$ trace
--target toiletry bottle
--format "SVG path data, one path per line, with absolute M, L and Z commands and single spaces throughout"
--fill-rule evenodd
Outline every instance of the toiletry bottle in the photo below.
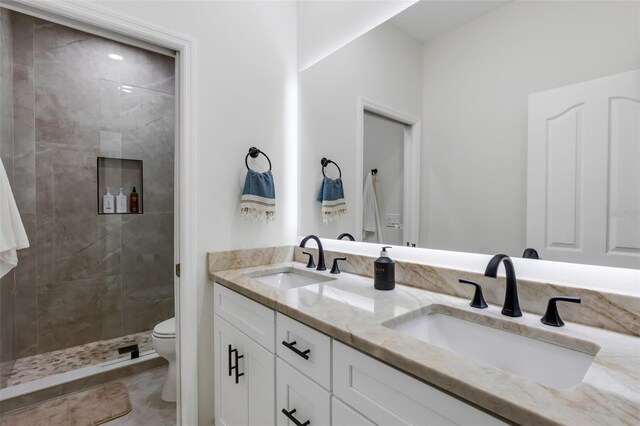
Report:
M 138 194 L 135 187 L 134 186 L 132 192 L 130 195 L 130 202 L 129 204 L 131 213 L 138 213 Z
M 107 187 L 107 192 L 103 197 L 103 213 L 114 213 L 114 196 L 110 194 L 110 187 Z
M 128 212 L 127 207 L 127 196 L 123 194 L 123 188 L 120 188 L 119 194 L 117 195 L 116 200 L 116 213 L 126 213 Z
M 380 290 L 393 290 L 395 287 L 395 263 L 388 255 L 387 248 L 392 248 L 389 246 L 385 246 L 380 253 L 380 257 L 375 260 L 374 265 L 374 288 Z

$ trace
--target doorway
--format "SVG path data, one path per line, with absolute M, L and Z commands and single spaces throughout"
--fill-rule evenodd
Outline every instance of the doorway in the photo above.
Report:
M 421 124 L 418 118 L 377 102 L 362 98 L 358 101 L 358 130 L 356 163 L 358 187 L 364 189 L 356 194 L 356 204 L 357 208 L 356 223 L 359 237 L 366 242 L 380 242 L 385 244 L 413 246 L 419 246 L 419 227 L 421 163 Z M 365 220 L 365 198 L 364 191 L 368 176 L 372 174 L 372 170 L 376 172 L 371 176 L 378 199 L 378 215 L 380 226 L 380 232 L 373 233 L 364 230 Z M 376 233 L 383 237 L 379 239 Z
M 194 283 L 196 270 L 195 199 L 193 189 L 196 174 L 193 141 L 193 72 L 193 39 L 152 27 L 104 12 L 84 3 L 65 4 L 57 2 L 32 2 L 24 0 L 2 0 L 2 7 L 20 13 L 85 32 L 102 38 L 162 54 L 169 52 L 175 57 L 175 105 L 174 126 L 175 172 L 168 177 L 173 180 L 174 197 L 165 207 L 173 209 L 174 218 L 171 222 L 174 234 L 173 260 L 170 265 L 175 303 L 178 377 L 177 423 L 197 424 L 197 376 L 195 368 L 196 350 L 185 351 L 181 348 L 195 348 L 197 344 L 197 329 L 184 324 L 197 324 L 197 295 Z M 139 200 L 144 207 L 144 216 L 150 213 L 149 207 L 150 197 L 140 194 Z M 134 259 L 148 265 L 156 256 L 142 256 Z M 101 200 L 94 197 L 87 202 L 99 209 Z M 181 271 L 179 279 L 173 274 L 174 264 L 182 263 L 181 268 L 176 268 L 176 272 Z M 128 95 L 123 89 L 132 90 L 121 83 L 117 90 Z M 87 162 L 88 166 L 96 167 L 97 162 Z M 151 171 L 145 168 L 145 175 Z M 119 60 L 112 57 L 108 60 Z M 180 286 L 180 282 L 187 285 Z
M 407 125 L 369 111 L 364 112 L 364 136 L 363 163 L 365 186 L 369 174 L 376 200 L 380 224 L 380 229 L 375 231 L 366 229 L 367 216 L 377 213 L 365 211 L 374 207 L 369 203 L 364 205 L 365 227 L 363 234 L 363 241 L 396 245 L 403 245 L 404 209 L 404 136 Z M 382 235 L 377 235 L 378 231 Z

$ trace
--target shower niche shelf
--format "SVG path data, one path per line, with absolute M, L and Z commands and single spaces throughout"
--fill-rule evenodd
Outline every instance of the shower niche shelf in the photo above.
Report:
M 143 167 L 143 161 L 141 160 L 107 157 L 97 157 L 97 213 L 103 215 L 143 214 L 144 210 Z M 110 188 L 111 194 L 115 197 L 119 194 L 120 188 L 123 188 L 123 193 L 127 198 L 127 213 L 104 213 L 103 206 L 103 197 L 107 192 L 107 188 Z M 138 213 L 130 213 L 130 196 L 134 186 L 138 195 Z

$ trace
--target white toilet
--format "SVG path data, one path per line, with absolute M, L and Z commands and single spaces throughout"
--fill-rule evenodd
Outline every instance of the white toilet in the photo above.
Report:
M 169 402 L 176 402 L 176 396 L 177 387 L 176 378 L 176 337 L 175 339 L 176 325 L 175 318 L 171 318 L 156 325 L 153 330 L 152 337 L 153 346 L 156 353 L 167 360 L 169 364 L 167 374 L 161 396 L 162 400 Z

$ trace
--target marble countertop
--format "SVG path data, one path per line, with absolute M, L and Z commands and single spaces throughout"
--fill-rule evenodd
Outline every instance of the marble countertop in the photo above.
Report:
M 283 262 L 274 264 L 213 272 L 209 278 L 264 305 L 304 323 L 395 367 L 516 423 L 528 425 L 553 424 L 596 425 L 611 424 L 640 425 L 640 338 L 570 322 L 560 329 L 540 324 L 540 316 L 526 313 L 520 318 L 509 318 L 500 314 L 501 306 L 491 305 L 482 311 L 469 307 L 469 300 L 397 284 L 395 290 L 386 292 L 374 290 L 371 278 L 345 273 L 333 276 L 327 272 L 313 272 L 337 279 L 294 289 L 284 290 L 268 285 L 248 276 L 261 270 L 288 267 L 309 271 L 299 262 Z M 560 390 L 542 385 L 491 366 L 437 347 L 384 326 L 391 319 L 435 304 L 440 305 L 440 309 L 449 310 L 459 317 L 587 352 L 597 353 L 582 382 L 571 390 Z

